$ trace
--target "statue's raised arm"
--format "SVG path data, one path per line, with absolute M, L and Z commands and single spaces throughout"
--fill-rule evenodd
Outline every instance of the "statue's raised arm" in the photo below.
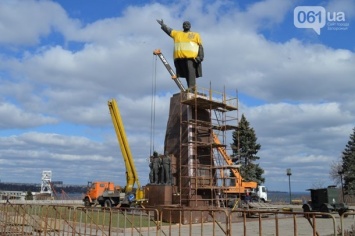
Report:
M 157 22 L 161 25 L 161 29 L 167 34 L 170 36 L 171 36 L 171 33 L 172 29 L 165 24 L 164 25 L 163 19 L 159 20 L 157 18 Z

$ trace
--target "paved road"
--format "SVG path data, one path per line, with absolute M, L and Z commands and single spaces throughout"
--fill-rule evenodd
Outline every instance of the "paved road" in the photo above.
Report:
M 257 235 L 269 236 L 273 235 L 286 236 L 291 236 L 295 235 L 302 236 L 310 236 L 315 235 L 322 236 L 341 235 L 341 225 L 343 224 L 344 229 L 348 230 L 355 226 L 355 213 L 351 213 L 348 217 L 341 219 L 338 214 L 332 214 L 330 218 L 325 218 L 318 216 L 309 220 L 304 217 L 303 214 L 295 215 L 289 212 L 282 212 L 278 217 L 272 216 L 261 218 L 260 223 L 258 217 L 254 218 L 248 218 L 244 228 L 244 222 L 238 219 L 236 223 L 232 223 L 231 228 L 231 235 L 235 236 L 244 235 L 252 236 Z M 221 224 L 222 230 L 217 224 L 209 223 L 204 223 L 203 225 L 199 224 L 193 224 L 192 226 L 186 225 L 181 226 L 177 225 L 170 227 L 162 227 L 162 235 L 226 235 L 223 231 L 224 226 L 223 223 Z M 292 212 L 302 213 L 302 206 L 279 205 L 277 209 L 292 209 Z M 315 231 L 312 226 L 312 225 L 315 225 Z

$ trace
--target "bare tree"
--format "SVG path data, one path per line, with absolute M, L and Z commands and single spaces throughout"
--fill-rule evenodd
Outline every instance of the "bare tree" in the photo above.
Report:
M 341 176 L 343 171 L 343 167 L 342 169 L 343 162 L 341 157 L 339 157 L 339 159 L 335 161 L 332 161 L 331 165 L 330 163 L 330 171 L 329 173 L 330 177 L 338 187 L 339 186 L 341 185 Z
M 316 181 L 312 183 L 312 189 L 318 189 L 325 188 L 325 181 L 323 180 L 319 180 L 320 179 L 316 180 Z

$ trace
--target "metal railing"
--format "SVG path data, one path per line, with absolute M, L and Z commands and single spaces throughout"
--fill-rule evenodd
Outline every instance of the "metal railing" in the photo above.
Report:
M 341 217 L 334 214 L 315 212 L 306 213 L 277 210 L 262 210 L 200 209 L 174 207 L 159 209 L 136 209 L 130 208 L 126 209 L 106 208 L 87 208 L 79 206 L 38 205 L 6 203 L 8 204 L 0 204 L 0 235 L 88 235 L 106 235 L 110 236 L 121 235 L 194 235 L 274 235 L 278 236 L 299 235 L 340 235 L 345 236 L 352 235 L 355 230 L 355 212 L 346 212 Z
M 279 236 L 290 235 L 296 236 L 299 235 L 311 235 L 315 236 L 324 235 L 337 235 L 337 225 L 335 215 L 328 213 L 311 212 L 307 213 L 299 212 L 293 212 L 274 210 L 235 210 L 230 213 L 230 222 L 233 222 L 233 219 L 238 218 L 242 220 L 243 227 L 231 227 L 231 235 L 271 235 Z

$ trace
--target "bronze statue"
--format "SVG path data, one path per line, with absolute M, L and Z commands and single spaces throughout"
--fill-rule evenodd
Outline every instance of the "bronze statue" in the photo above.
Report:
M 162 164 L 163 170 L 162 181 L 160 181 L 164 184 L 166 184 L 170 185 L 171 183 L 171 159 L 167 152 L 165 152 L 165 154 L 162 158 Z
M 202 75 L 202 67 L 201 63 L 204 58 L 204 52 L 200 35 L 198 33 L 190 31 L 191 25 L 189 21 L 183 22 L 183 31 L 174 30 L 168 27 L 161 19 L 156 21 L 161 25 L 161 29 L 171 37 L 173 38 L 174 42 L 174 64 L 176 69 L 176 73 L 178 77 L 186 78 L 187 84 L 191 92 L 195 90 L 196 82 L 196 78 L 201 77 Z
M 159 177 L 161 165 L 161 158 L 159 157 L 157 152 L 154 152 L 153 155 L 152 165 L 153 175 L 153 183 L 158 184 L 159 182 Z
M 151 156 L 150 155 L 149 162 L 149 169 L 150 167 L 149 177 L 150 183 L 154 183 L 154 177 L 153 162 L 153 158 L 155 157 Z

